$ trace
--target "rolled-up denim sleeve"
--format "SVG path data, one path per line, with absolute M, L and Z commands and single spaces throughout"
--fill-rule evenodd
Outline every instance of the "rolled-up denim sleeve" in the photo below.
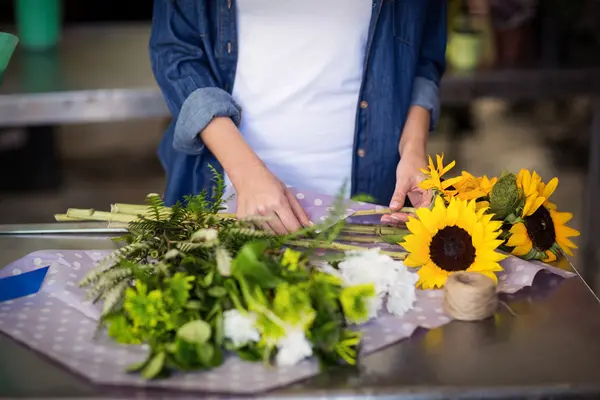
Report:
M 412 98 L 411 104 L 423 107 L 429 111 L 431 116 L 430 131 L 434 131 L 440 116 L 440 85 L 441 79 L 445 70 L 445 61 L 447 34 L 446 11 L 446 0 L 428 0 L 427 11 L 416 74 L 413 84 Z
M 198 133 L 202 131 L 211 121 L 215 117 L 230 117 L 236 125 L 239 125 L 241 117 L 241 109 L 232 99 L 228 93 L 221 89 L 213 87 L 206 87 L 197 89 L 189 95 L 183 104 L 175 125 L 175 131 L 173 145 L 178 150 L 190 154 L 198 154 L 202 151 L 204 147 Z
M 218 78 L 219 74 L 210 63 L 207 56 L 205 40 L 209 39 L 199 31 L 199 21 L 205 20 L 206 0 L 190 2 L 176 2 L 168 0 L 154 0 L 153 16 L 149 48 L 153 73 L 172 115 L 176 119 L 173 145 L 176 150 L 190 154 L 201 154 L 205 149 L 199 135 L 215 117 L 231 117 L 235 123 L 239 124 L 241 113 L 240 107 L 236 104 L 230 94 L 222 88 L 222 83 Z M 185 10 L 181 9 L 181 4 L 185 4 Z

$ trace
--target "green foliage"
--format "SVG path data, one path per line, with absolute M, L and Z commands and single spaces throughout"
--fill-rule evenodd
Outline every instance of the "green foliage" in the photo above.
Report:
M 234 220 L 217 215 L 223 208 L 224 183 L 221 177 L 215 174 L 215 191 L 210 196 L 206 193 L 186 198 L 184 203 L 167 208 L 158 195 L 147 196 L 148 212 L 129 225 L 129 233 L 120 239 L 126 243 L 88 273 L 81 284 L 95 301 L 103 301 L 102 324 L 106 325 L 110 337 L 123 344 L 147 344 L 150 349 L 147 360 L 128 368 L 132 372 L 138 372 L 146 379 L 162 378 L 170 372 L 213 368 L 221 364 L 228 348 L 246 360 L 270 362 L 277 351 L 277 343 L 288 331 L 301 329 L 312 343 L 315 353 L 325 365 L 343 363 L 354 364 L 361 336 L 349 328 L 348 323 L 363 321 L 367 315 L 366 300 L 373 295 L 373 287 L 365 286 L 343 288 L 339 279 L 321 272 L 312 266 L 312 249 L 301 253 L 285 247 L 286 241 L 301 236 L 313 237 L 320 241 L 333 241 L 343 225 L 335 221 L 346 211 L 341 195 L 329 220 L 322 226 L 313 227 L 285 237 L 275 237 L 256 227 L 252 220 Z M 232 309 L 256 316 L 256 327 L 262 339 L 237 348 L 225 338 L 224 313 Z M 323 229 L 333 224 L 334 229 Z

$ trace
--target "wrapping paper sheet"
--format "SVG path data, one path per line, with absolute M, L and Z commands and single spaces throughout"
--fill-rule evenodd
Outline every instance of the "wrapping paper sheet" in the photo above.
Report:
M 118 385 L 157 387 L 237 394 L 252 394 L 286 385 L 319 374 L 319 368 L 316 360 L 307 360 L 293 367 L 283 368 L 267 367 L 259 363 L 248 363 L 230 355 L 222 366 L 212 371 L 178 374 L 167 380 L 145 381 L 135 374 L 127 374 L 124 370 L 127 365 L 141 361 L 148 351 L 145 346 L 124 346 L 112 342 L 104 332 L 96 329 L 100 307 L 85 300 L 85 292 L 78 287 L 78 283 L 90 268 L 109 253 L 105 251 L 83 251 L 49 250 L 33 253 L 0 270 L 0 278 L 19 274 L 46 266 L 50 267 L 41 291 L 30 296 L 0 303 L 0 330 L 32 348 L 43 353 L 96 383 Z M 364 334 L 362 354 L 368 354 L 408 337 L 419 327 L 432 329 L 450 322 L 450 318 L 443 314 L 443 290 L 420 290 L 415 308 L 401 318 L 383 313 L 378 319 L 360 327 Z M 505 269 L 499 276 L 499 291 L 506 293 L 513 293 L 524 287 L 531 285 L 536 275 L 542 270 L 548 288 L 558 286 L 562 279 L 572 277 L 572 273 L 538 263 L 532 263 L 511 257 L 501 262 Z M 295 192 L 313 219 L 326 216 L 332 197 Z M 372 205 L 349 203 L 348 214 L 361 209 L 371 209 Z

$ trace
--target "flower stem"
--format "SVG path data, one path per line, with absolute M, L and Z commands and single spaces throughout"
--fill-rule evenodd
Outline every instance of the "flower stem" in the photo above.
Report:
M 325 250 L 347 251 L 362 250 L 366 250 L 366 248 L 359 246 L 346 244 L 335 242 L 330 243 L 324 242 L 317 242 L 313 240 L 291 240 L 286 242 L 287 245 L 291 246 L 309 248 L 314 247 Z M 382 251 L 381 250 L 381 254 L 384 254 L 398 260 L 404 260 L 408 254 L 404 252 Z
M 98 211 L 91 209 L 78 209 L 72 208 L 67 210 L 66 217 L 72 220 L 76 219 L 77 220 L 100 221 L 113 222 L 132 222 L 138 218 L 134 215 L 112 213 L 103 211 Z
M 393 211 L 388 208 L 380 208 L 382 209 L 367 210 L 357 211 L 351 215 L 352 217 L 361 216 L 381 215 L 393 213 L 391 212 Z M 399 212 L 404 213 L 408 213 L 413 214 L 416 212 L 416 208 L 410 207 L 403 207 Z
M 342 233 L 355 234 L 383 235 L 398 235 L 405 234 L 409 232 L 407 229 L 387 226 L 378 225 L 347 224 L 342 229 Z

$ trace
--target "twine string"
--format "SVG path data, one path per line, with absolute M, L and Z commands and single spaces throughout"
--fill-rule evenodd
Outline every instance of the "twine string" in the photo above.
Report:
M 457 272 L 449 276 L 445 285 L 444 302 L 444 309 L 447 315 L 457 320 L 464 321 L 478 321 L 486 319 L 494 315 L 499 303 L 497 291 L 495 282 L 490 278 L 479 273 L 463 272 Z

